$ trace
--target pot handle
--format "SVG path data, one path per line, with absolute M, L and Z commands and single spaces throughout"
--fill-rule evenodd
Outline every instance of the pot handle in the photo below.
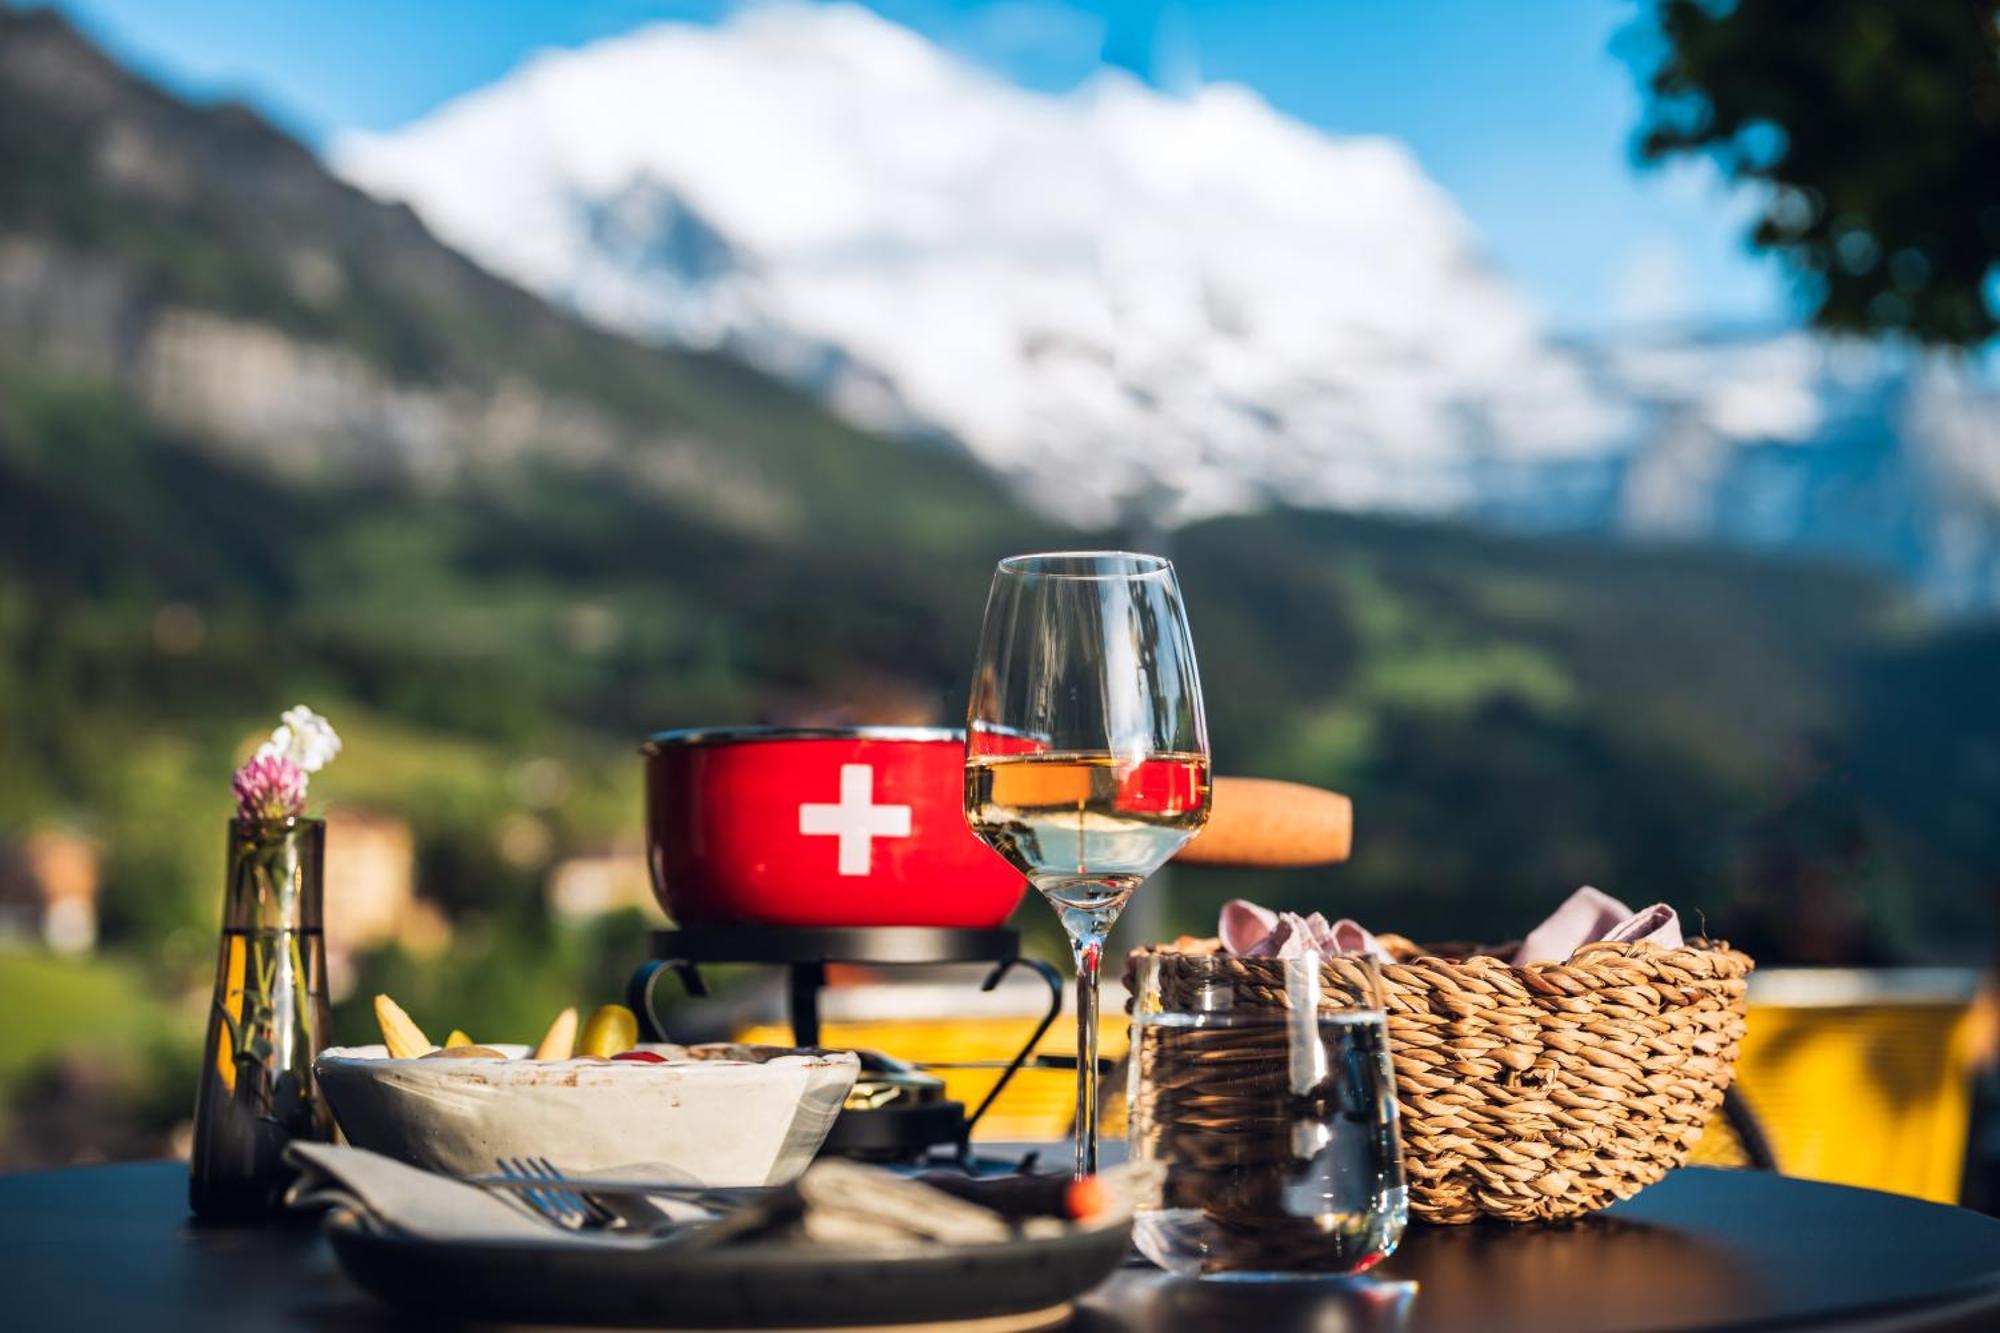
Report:
M 1324 864 L 1346 860 L 1351 852 L 1353 829 L 1352 802 L 1345 794 L 1293 782 L 1254 778 L 1218 777 L 1213 780 L 1210 816 L 1203 829 L 1173 859 L 1182 864 L 1278 867 Z

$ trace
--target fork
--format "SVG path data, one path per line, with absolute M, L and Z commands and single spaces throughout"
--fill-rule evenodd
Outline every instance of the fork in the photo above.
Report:
M 498 1172 L 504 1180 L 521 1183 L 520 1194 L 530 1207 L 555 1224 L 571 1230 L 607 1228 L 618 1220 L 618 1216 L 589 1194 L 578 1189 L 547 1157 L 497 1158 Z

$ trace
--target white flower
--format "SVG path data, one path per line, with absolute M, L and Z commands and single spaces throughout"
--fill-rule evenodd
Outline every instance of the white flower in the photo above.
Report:
M 317 772 L 341 752 L 342 743 L 329 722 L 306 705 L 299 705 L 283 712 L 281 724 L 255 753 L 257 758 L 280 757 L 288 758 L 307 774 Z

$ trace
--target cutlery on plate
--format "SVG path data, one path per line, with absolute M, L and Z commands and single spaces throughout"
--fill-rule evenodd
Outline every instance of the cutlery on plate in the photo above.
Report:
M 604 1229 L 621 1220 L 620 1215 L 587 1192 L 579 1189 L 544 1157 L 498 1158 L 499 1182 L 518 1191 L 527 1205 L 555 1224 L 569 1230 Z

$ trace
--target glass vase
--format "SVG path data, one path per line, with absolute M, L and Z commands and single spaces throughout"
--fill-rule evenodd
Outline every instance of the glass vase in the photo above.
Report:
M 282 1156 L 292 1140 L 328 1141 L 332 1136 L 332 1118 L 314 1083 L 312 1064 L 328 1033 L 322 906 L 324 821 L 297 817 L 267 821 L 235 819 L 230 825 L 228 871 L 218 963 L 197 1100 L 190 1180 L 191 1209 L 201 1218 L 248 1218 L 277 1213 L 293 1173 Z

